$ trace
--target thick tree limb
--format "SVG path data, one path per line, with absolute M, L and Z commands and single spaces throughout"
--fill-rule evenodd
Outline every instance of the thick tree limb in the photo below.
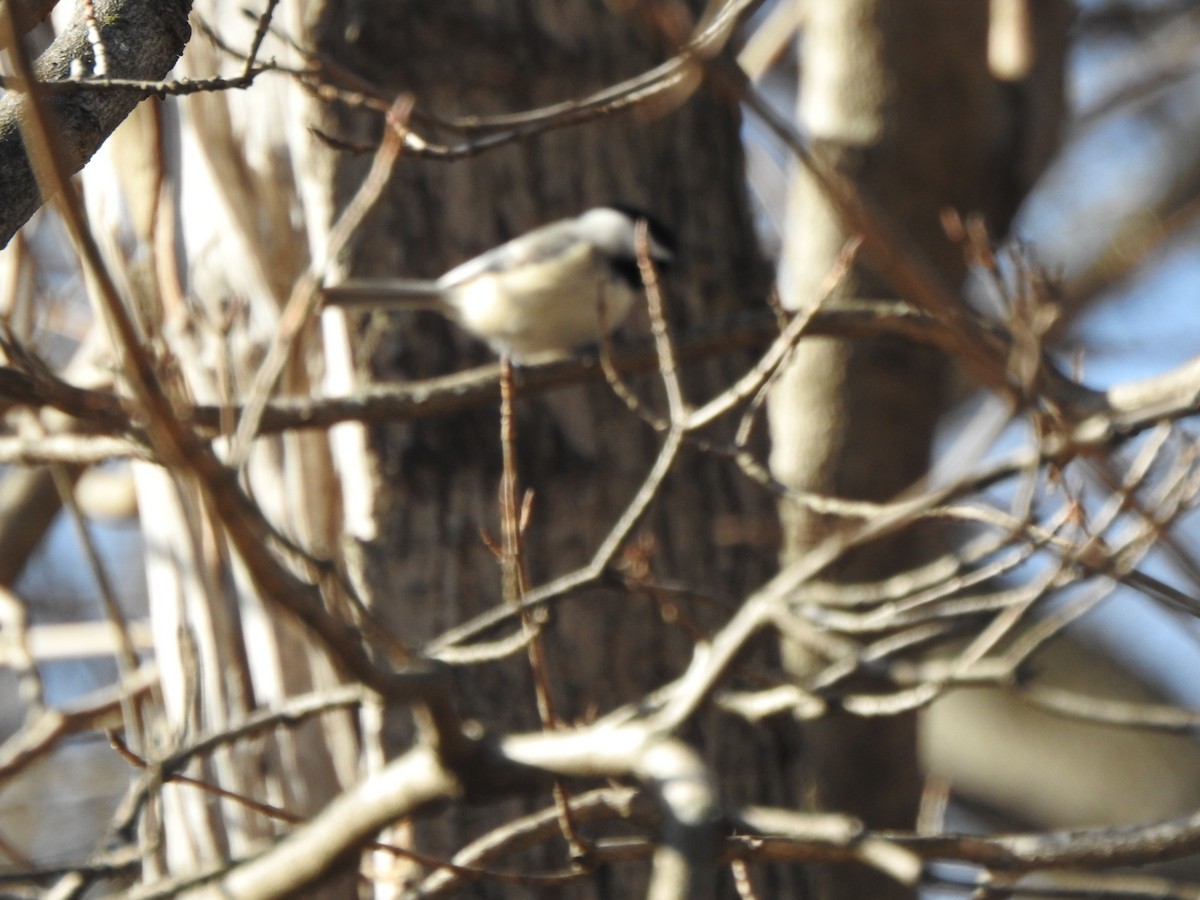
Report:
M 105 51 L 108 77 L 159 80 L 174 66 L 191 34 L 188 18 L 191 0 L 96 0 L 95 19 Z M 57 125 L 62 152 L 71 172 L 77 172 L 142 99 L 141 91 L 109 90 L 55 94 L 46 101 Z M 22 138 L 19 120 L 26 102 L 22 92 L 13 90 L 0 99 L 0 246 L 4 246 L 44 201 Z M 95 53 L 82 17 L 73 21 L 35 64 L 35 77 L 43 81 L 70 78 L 73 66 L 92 72 Z

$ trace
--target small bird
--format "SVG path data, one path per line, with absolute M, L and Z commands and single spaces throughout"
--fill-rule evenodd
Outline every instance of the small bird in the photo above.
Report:
M 578 216 L 541 226 L 459 265 L 434 281 L 392 278 L 351 280 L 323 289 L 327 306 L 437 311 L 489 345 L 498 353 L 520 362 L 542 354 L 572 351 L 613 331 L 626 317 L 643 287 L 638 266 L 637 222 L 647 221 L 649 258 L 665 268 L 673 261 L 673 239 L 662 225 L 643 213 L 620 207 L 597 207 Z

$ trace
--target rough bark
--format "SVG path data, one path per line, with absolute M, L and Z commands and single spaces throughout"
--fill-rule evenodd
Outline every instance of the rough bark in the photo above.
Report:
M 191 33 L 187 17 L 192 4 L 186 0 L 96 0 L 95 19 L 108 56 L 108 78 L 159 80 L 175 65 Z M 80 169 L 144 97 L 141 91 L 107 89 L 51 94 L 49 105 L 59 128 L 59 145 L 71 173 Z M 0 99 L 0 227 L 0 246 L 6 245 L 16 231 L 45 202 L 23 143 L 20 124 L 24 102 L 22 92 L 13 90 Z M 56 81 L 71 78 L 73 64 L 90 75 L 94 73 L 94 55 L 84 19 L 78 15 L 37 61 L 34 72 L 39 80 Z
M 737 107 L 702 91 L 679 109 L 630 114 L 551 133 L 453 164 L 402 158 L 380 207 L 364 229 L 348 267 L 354 275 L 430 276 L 534 225 L 606 202 L 642 206 L 676 230 L 684 265 L 668 279 L 675 324 L 701 321 L 761 300 L 764 281 L 744 192 Z M 646 69 L 663 58 L 646 36 L 601 3 L 472 4 L 362 4 L 349 17 L 338 3 L 313 11 L 319 48 L 389 91 L 413 91 L 417 113 L 447 116 L 512 112 L 581 96 Z M 375 464 L 359 501 L 347 499 L 351 530 L 364 540 L 365 570 L 378 609 L 409 642 L 419 642 L 500 602 L 500 570 L 480 531 L 496 535 L 500 449 L 497 411 L 491 407 L 445 419 L 372 430 Z M 657 438 L 601 385 L 517 399 L 521 483 L 536 493 L 525 548 L 533 585 L 587 561 L 652 463 Z M 654 597 L 594 588 L 560 608 L 546 635 L 557 712 L 568 722 L 635 698 L 683 665 L 692 639 L 660 616 Z M 720 537 L 774 521 L 770 502 L 722 461 L 691 452 L 643 529 L 655 537 L 651 565 L 658 578 L 677 578 L 734 602 L 772 569 L 773 545 Z M 487 353 L 438 319 L 401 317 L 374 352 L 374 377 L 389 380 L 460 367 L 485 358 Z M 524 659 L 462 673 L 466 713 L 498 728 L 529 727 L 536 722 Z M 717 764 L 746 799 L 772 797 L 782 802 L 778 741 L 749 734 L 711 741 Z M 484 823 L 468 810 L 422 840 L 427 848 L 452 849 Z M 377 120 L 330 110 L 327 129 L 351 140 L 377 137 Z M 697 399 L 729 377 L 735 359 L 689 371 L 688 384 Z M 344 156 L 335 161 L 336 207 L 361 178 L 364 163 Z M 593 895 L 634 896 L 631 883 L 599 877 Z M 705 609 L 686 603 L 684 614 L 705 623 Z

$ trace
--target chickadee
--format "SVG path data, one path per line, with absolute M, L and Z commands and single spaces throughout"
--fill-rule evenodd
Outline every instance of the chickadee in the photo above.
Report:
M 353 280 L 323 289 L 327 305 L 347 307 L 359 306 L 437 311 L 490 345 L 497 352 L 521 361 L 540 354 L 573 350 L 606 335 L 625 319 L 642 288 L 636 243 L 636 223 L 647 220 L 649 256 L 656 264 L 669 264 L 673 258 L 671 238 L 660 225 L 639 212 L 615 207 L 598 207 L 572 218 L 544 225 L 461 264 L 436 280 L 382 279 Z

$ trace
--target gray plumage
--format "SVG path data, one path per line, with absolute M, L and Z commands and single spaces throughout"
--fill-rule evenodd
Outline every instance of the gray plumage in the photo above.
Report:
M 459 265 L 436 280 L 383 278 L 348 281 L 325 289 L 326 304 L 339 306 L 429 310 L 438 311 L 500 352 L 521 360 L 540 354 L 574 349 L 612 331 L 626 317 L 641 289 L 638 273 L 635 223 L 640 215 L 619 209 L 600 206 L 576 218 L 557 221 L 531 231 Z M 659 265 L 673 260 L 669 238 L 657 224 L 650 223 L 650 256 Z

